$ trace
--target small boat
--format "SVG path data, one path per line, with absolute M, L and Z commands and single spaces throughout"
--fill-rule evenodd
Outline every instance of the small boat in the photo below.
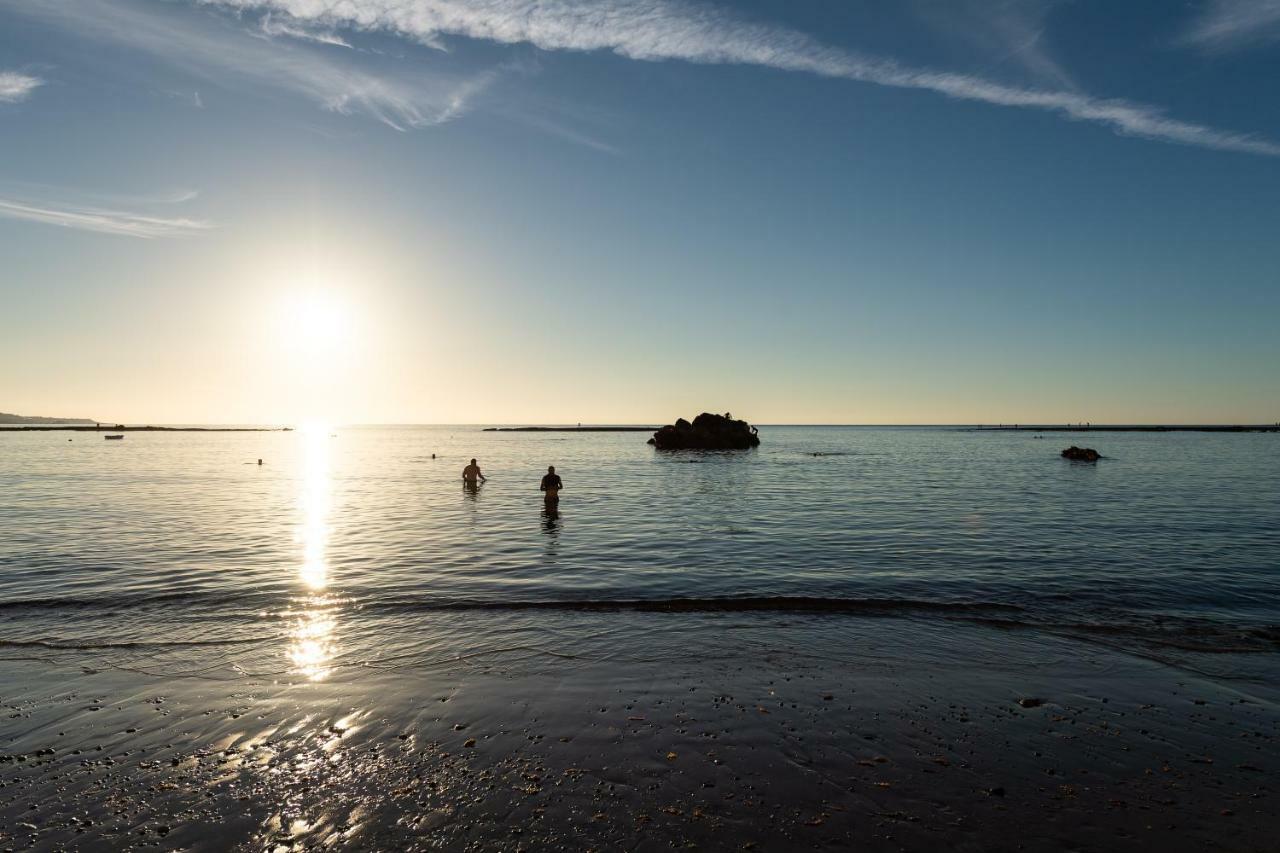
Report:
M 104 435 L 104 439 L 109 440 L 122 440 L 125 436 L 122 434 L 108 434 Z

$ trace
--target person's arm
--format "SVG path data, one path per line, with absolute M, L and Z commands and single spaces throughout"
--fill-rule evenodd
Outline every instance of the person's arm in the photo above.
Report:
M 544 477 L 540 480 L 539 489 L 541 491 L 545 491 L 547 486 L 546 485 L 546 478 Z

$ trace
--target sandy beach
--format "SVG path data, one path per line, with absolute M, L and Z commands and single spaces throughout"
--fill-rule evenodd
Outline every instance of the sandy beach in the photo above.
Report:
M 846 849 L 1266 851 L 1280 832 L 1273 778 L 1280 725 L 1274 681 L 1225 684 L 1184 669 L 1081 641 L 971 625 L 837 615 L 639 615 L 620 636 L 612 613 L 550 617 L 545 645 L 521 641 L 400 671 L 392 665 L 335 669 L 326 681 L 260 679 L 226 656 L 196 678 L 154 678 L 140 661 L 131 672 L 65 664 L 62 651 L 32 647 L 27 661 L 7 661 L 1 671 L 5 717 L 0 762 L 5 791 L 0 840 L 10 849 L 357 850 L 733 850 Z M 558 652 L 557 633 L 609 632 L 612 652 L 588 644 L 571 653 Z M 471 614 L 423 627 L 461 635 L 502 614 Z

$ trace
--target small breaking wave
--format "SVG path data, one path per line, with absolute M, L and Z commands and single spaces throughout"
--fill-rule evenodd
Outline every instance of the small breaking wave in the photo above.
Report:
M 1025 609 L 1018 605 L 994 602 L 953 602 L 884 598 L 842 598 L 803 596 L 732 596 L 728 597 L 682 597 L 629 599 L 489 600 L 440 601 L 411 599 L 393 600 L 364 604 L 366 610 L 419 611 L 528 611 L 621 612 L 721 613 L 727 612 L 868 613 L 923 612 L 1020 612 Z

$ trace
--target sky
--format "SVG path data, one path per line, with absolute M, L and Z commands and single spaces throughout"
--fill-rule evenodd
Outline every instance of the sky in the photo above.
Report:
M 879 0 L 742 0 L 0 0 L 0 411 L 138 423 L 664 423 L 710 409 L 762 423 L 1268 423 L 1280 420 L 1280 8 L 1279 0 Z

